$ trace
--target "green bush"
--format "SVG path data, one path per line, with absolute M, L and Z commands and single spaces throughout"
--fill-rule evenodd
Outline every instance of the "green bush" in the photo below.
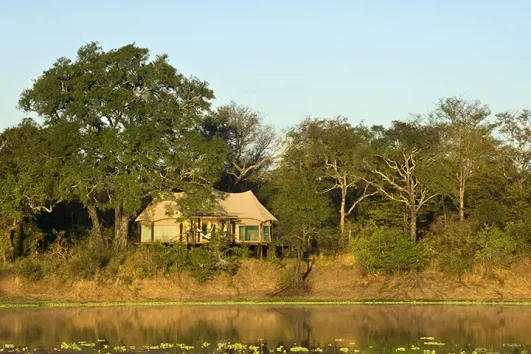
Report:
M 148 278 L 152 277 L 156 275 L 159 269 L 156 260 L 156 251 L 154 250 L 157 246 L 156 244 L 154 245 L 141 245 L 130 252 L 127 256 L 124 262 L 124 267 L 127 272 L 128 270 L 130 274 L 136 277 L 144 278 Z
M 189 269 L 189 274 L 200 282 L 203 282 L 211 279 L 217 275 L 220 271 L 216 257 L 213 252 L 205 248 L 201 247 L 193 248 L 189 251 L 189 258 L 190 262 Z
M 150 245 L 142 245 L 138 247 L 128 255 L 124 263 L 125 268 L 132 269 L 135 275 L 141 278 L 149 278 L 154 276 L 159 273 L 163 273 L 164 275 L 168 275 L 175 270 L 180 271 L 187 270 L 189 263 L 187 246 L 183 244 L 165 245 L 161 243 L 155 243 Z
M 155 255 L 154 259 L 156 266 L 158 270 L 162 270 L 165 275 L 170 274 L 172 270 L 180 271 L 185 270 L 189 263 L 187 246 L 183 244 L 177 244 L 169 245 L 165 246 L 156 244 L 154 249 Z
M 359 236 L 353 243 L 353 251 L 357 261 L 362 270 L 366 273 L 382 272 L 387 273 L 402 272 L 421 269 L 429 264 L 431 252 L 424 242 L 415 243 L 404 237 L 402 230 L 398 229 L 388 229 L 377 227 L 367 236 Z
M 526 225 L 510 225 L 505 231 L 497 227 L 482 229 L 478 229 L 472 221 L 452 221 L 445 226 L 431 233 L 427 239 L 437 255 L 438 264 L 440 269 L 444 272 L 457 275 L 461 277 L 464 273 L 472 270 L 475 264 L 482 264 L 488 268 L 493 267 L 503 267 L 507 266 L 515 260 L 518 254 L 519 245 L 524 244 L 526 232 L 528 228 Z M 517 237 L 521 237 L 522 243 L 518 242 Z
M 508 235 L 517 242 L 517 247 L 516 252 L 518 256 L 529 256 L 531 253 L 531 223 L 523 220 L 514 223 L 510 223 L 505 229 Z
M 76 248 L 72 259 L 69 263 L 69 268 L 70 272 L 74 278 L 79 278 L 89 280 L 94 278 L 98 272 L 102 270 L 110 262 L 112 255 L 111 250 L 102 250 L 92 246 L 89 244 L 83 244 Z
M 440 270 L 446 273 L 453 274 L 461 277 L 464 273 L 473 269 L 475 253 L 478 247 L 478 232 L 476 227 L 472 222 L 466 221 L 462 222 L 453 220 L 444 225 L 440 225 L 425 238 L 437 256 L 438 265 Z
M 34 281 L 38 281 L 44 278 L 45 273 L 43 267 L 39 261 L 32 258 L 23 258 L 17 262 L 13 269 L 16 274 L 21 276 L 29 280 Z
M 478 243 L 479 247 L 475 255 L 475 260 L 486 266 L 487 268 L 494 267 L 503 267 L 507 266 L 513 262 L 515 258 L 515 254 L 518 244 L 514 238 L 508 233 L 496 227 L 490 229 L 481 231 Z

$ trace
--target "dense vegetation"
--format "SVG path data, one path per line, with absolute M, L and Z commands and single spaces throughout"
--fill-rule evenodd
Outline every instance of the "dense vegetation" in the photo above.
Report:
M 180 269 L 204 281 L 221 271 L 233 271 L 247 251 L 229 246 L 221 238 L 206 248 L 190 249 L 180 246 L 129 247 L 136 234 L 131 221 L 152 199 L 167 197 L 180 190 L 193 196 L 183 209 L 209 208 L 212 189 L 234 192 L 252 189 L 279 220 L 275 241 L 287 255 L 296 256 L 294 283 L 304 278 L 303 261 L 316 254 L 353 253 L 364 272 L 392 272 L 417 270 L 431 264 L 460 276 L 478 263 L 488 269 L 505 266 L 530 253 L 531 179 L 531 111 L 491 112 L 486 104 L 457 97 L 442 98 L 431 111 L 394 121 L 388 126 L 352 125 L 347 118 L 307 118 L 282 135 L 262 122 L 261 115 L 249 107 L 232 102 L 213 110 L 211 104 L 214 94 L 207 83 L 194 77 L 185 77 L 169 64 L 166 56 L 151 57 L 148 50 L 131 45 L 105 52 L 96 42 L 81 47 L 75 60 L 60 58 L 20 95 L 19 108 L 33 117 L 1 133 L 0 144 L 0 252 L 3 262 L 30 279 L 38 280 L 50 273 L 67 277 L 109 279 L 150 276 Z M 91 227 L 42 228 L 42 220 L 59 208 L 66 212 L 74 205 L 81 205 L 89 217 Z

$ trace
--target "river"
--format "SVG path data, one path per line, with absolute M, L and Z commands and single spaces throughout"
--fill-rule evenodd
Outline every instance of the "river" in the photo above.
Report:
M 428 353 L 496 352 L 525 354 L 531 344 L 531 307 L 522 306 L 474 305 L 361 305 L 313 306 L 271 305 L 187 306 L 153 306 L 54 308 L 30 309 L 0 309 L 0 342 L 4 352 L 57 351 L 61 351 L 128 352 L 208 352 L 225 353 L 243 351 L 286 353 L 310 350 L 314 352 L 389 353 L 405 352 Z

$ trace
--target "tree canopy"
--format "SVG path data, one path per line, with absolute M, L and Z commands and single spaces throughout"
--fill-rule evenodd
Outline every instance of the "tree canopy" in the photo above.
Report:
M 492 121 L 490 108 L 482 102 L 455 97 L 442 98 L 430 111 L 383 126 L 372 126 L 343 117 L 305 118 L 282 134 L 266 123 L 263 114 L 244 104 L 229 102 L 212 110 L 213 91 L 206 82 L 194 77 L 186 77 L 171 65 L 166 55 L 153 56 L 148 49 L 133 44 L 105 51 L 97 42 L 81 46 L 75 59 L 60 58 L 37 78 L 31 87 L 21 93 L 19 109 L 37 118 L 23 120 L 18 126 L 6 129 L 0 134 L 0 221 L 7 258 L 17 257 L 13 231 L 51 211 L 60 203 L 77 202 L 85 208 L 92 224 L 88 238 L 99 249 L 124 250 L 134 238 L 130 222 L 152 199 L 172 197 L 176 191 L 191 196 L 189 210 L 207 210 L 215 189 L 238 193 L 252 188 L 279 219 L 274 237 L 295 250 L 299 261 L 314 248 L 332 250 L 347 249 L 356 238 L 369 228 L 378 229 L 381 237 L 411 248 L 428 235 L 446 235 L 443 230 L 456 218 L 466 230 L 470 223 L 479 228 L 511 228 L 526 245 L 530 241 L 524 220 L 531 215 L 530 179 L 531 143 L 531 116 L 529 110 L 498 112 Z M 396 241 L 397 234 L 408 241 Z

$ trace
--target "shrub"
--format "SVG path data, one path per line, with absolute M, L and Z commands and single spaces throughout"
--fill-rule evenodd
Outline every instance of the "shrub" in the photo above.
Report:
M 353 251 L 359 265 L 364 273 L 373 272 L 381 272 L 388 273 L 401 272 L 421 269 L 429 263 L 431 252 L 424 242 L 415 243 L 404 237 L 402 230 L 398 229 L 385 229 L 377 226 L 368 236 L 357 238 L 353 243 Z
M 74 278 L 88 279 L 94 279 L 95 275 L 108 264 L 112 256 L 111 250 L 101 250 L 87 243 L 83 243 L 75 249 L 73 258 L 69 263 L 69 270 Z
M 17 263 L 13 269 L 16 274 L 21 276 L 32 281 L 36 281 L 40 280 L 44 277 L 45 273 L 43 268 L 40 262 L 32 258 L 23 258 Z
M 209 250 L 205 248 L 201 247 L 193 248 L 189 251 L 190 266 L 189 269 L 189 274 L 200 282 L 203 282 L 211 279 L 219 273 L 219 269 L 216 256 Z
M 158 245 L 142 245 L 138 247 L 129 253 L 126 258 L 124 263 L 124 267 L 128 270 L 131 275 L 142 278 L 148 278 L 152 277 L 157 274 L 158 270 L 157 262 L 155 261 L 156 253 L 154 249 Z
M 518 245 L 516 251 L 518 255 L 523 256 L 528 256 L 531 252 L 531 224 L 528 222 L 523 220 L 514 223 L 510 223 L 505 230 L 510 237 L 517 242 Z
M 462 222 L 450 220 L 446 225 L 440 225 L 429 234 L 426 239 L 435 252 L 437 256 L 438 265 L 440 270 L 446 273 L 454 274 L 460 277 L 466 272 L 472 270 L 474 263 L 474 259 L 475 253 L 478 247 L 478 233 L 474 223 L 467 221 Z
M 515 258 L 514 254 L 518 245 L 515 239 L 508 233 L 496 227 L 487 230 L 483 230 L 480 234 L 478 245 L 480 246 L 475 255 L 475 260 L 483 264 L 488 268 L 493 267 L 501 267 L 508 266 Z
M 183 244 L 175 244 L 166 246 L 162 245 L 156 244 L 154 250 L 155 254 L 154 261 L 157 269 L 162 271 L 166 275 L 170 274 L 173 269 L 180 271 L 185 270 L 189 263 L 187 246 Z

